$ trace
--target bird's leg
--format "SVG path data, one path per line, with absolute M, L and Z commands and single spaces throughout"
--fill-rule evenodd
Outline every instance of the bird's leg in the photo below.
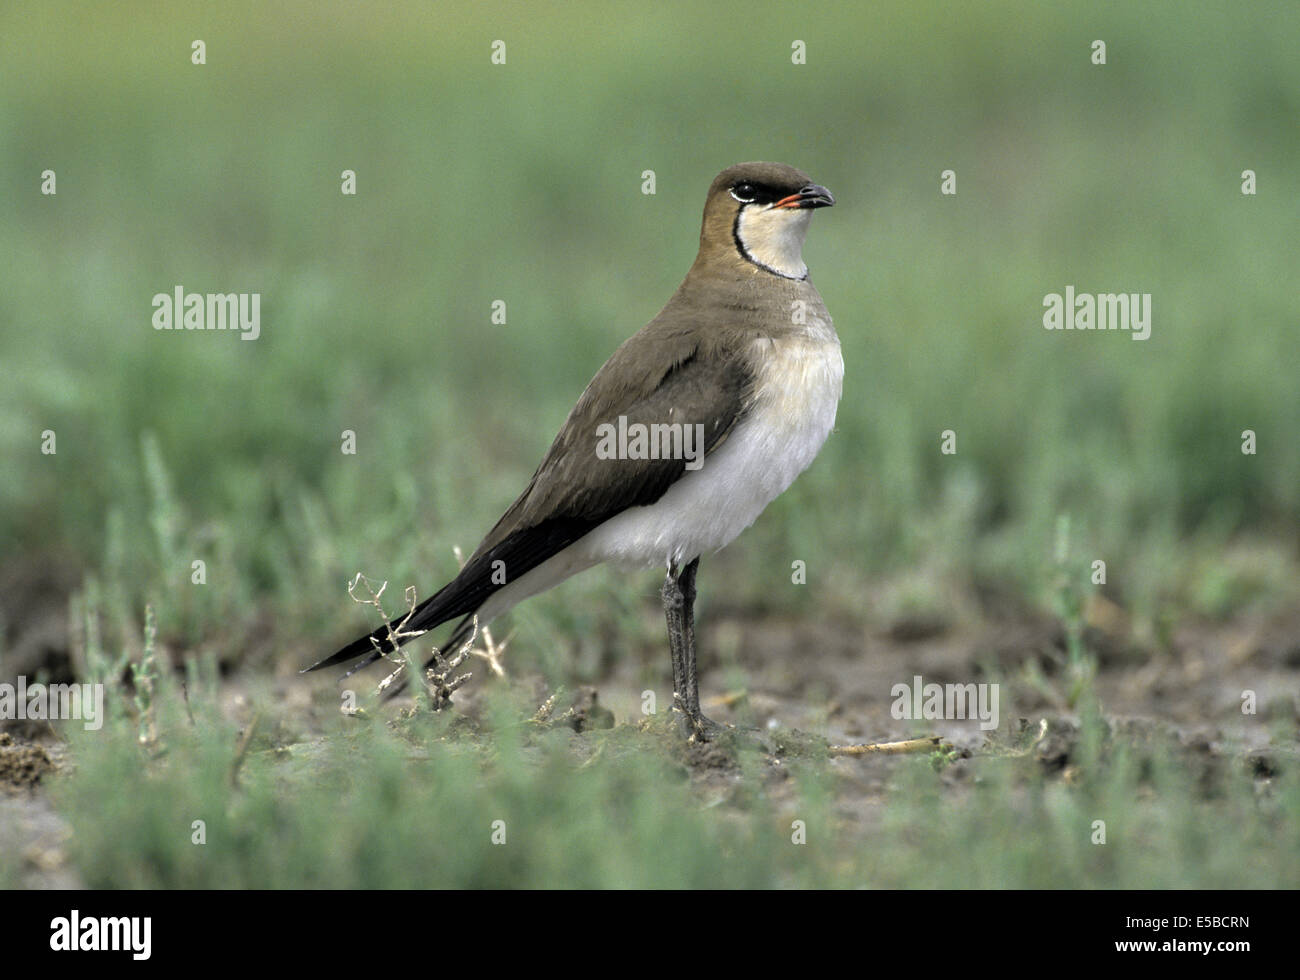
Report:
M 699 719 L 701 715 L 699 702 L 693 607 L 696 596 L 695 580 L 700 558 L 696 557 L 682 570 L 677 583 L 682 599 L 681 622 L 682 620 L 684 688 L 683 694 L 687 714 L 693 719 Z
M 699 561 L 697 557 L 677 573 L 677 568 L 670 567 L 663 588 L 663 599 L 673 664 L 674 708 L 683 714 L 684 726 L 690 735 L 701 740 L 707 740 L 723 727 L 702 716 L 699 702 L 693 609 L 696 594 L 695 579 Z
M 670 564 L 662 589 L 662 598 L 666 618 L 673 676 L 673 709 L 685 712 L 686 708 L 685 699 L 686 681 L 682 649 L 685 643 L 683 616 L 685 601 L 678 579 L 678 569 Z

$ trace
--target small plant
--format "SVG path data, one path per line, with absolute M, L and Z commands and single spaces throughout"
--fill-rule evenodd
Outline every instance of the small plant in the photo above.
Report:
M 138 740 L 141 745 L 152 750 L 157 748 L 159 740 L 155 706 L 155 690 L 158 676 L 155 652 L 157 628 L 152 603 L 145 606 L 144 645 L 140 662 L 131 666 L 132 682 L 134 686 L 138 725 Z
M 1072 709 L 1082 702 L 1093 700 L 1093 683 L 1096 672 L 1096 660 L 1089 652 L 1084 641 L 1085 617 L 1085 597 L 1081 584 L 1081 571 L 1070 560 L 1070 514 L 1060 514 L 1057 519 L 1054 561 L 1055 569 L 1053 604 L 1065 630 L 1066 668 L 1065 701 Z
M 424 634 L 423 630 L 412 631 L 404 628 L 416 609 L 418 594 L 414 586 L 409 586 L 404 594 L 408 613 L 394 626 L 382 606 L 382 596 L 388 585 L 386 581 L 376 589 L 364 575 L 358 573 L 347 588 L 355 602 L 373 606 L 388 624 L 387 635 L 391 650 L 383 651 L 377 641 L 372 640 L 377 651 L 397 666 L 377 685 L 376 693 L 381 694 L 405 676 L 417 679 L 412 685 L 417 712 L 425 710 L 438 711 L 451 703 L 451 695 L 472 677 L 472 673 L 455 673 L 469 656 L 478 635 L 478 619 L 474 616 L 471 636 L 449 656 L 444 656 L 438 648 L 432 648 L 432 660 L 428 668 L 422 671 L 418 659 L 419 654 L 412 648 L 402 649 L 403 642 Z M 364 583 L 365 595 L 359 596 L 358 591 Z
M 935 772 L 940 772 L 957 761 L 962 755 L 961 751 L 949 744 L 943 743 L 938 746 L 929 756 L 930 763 Z

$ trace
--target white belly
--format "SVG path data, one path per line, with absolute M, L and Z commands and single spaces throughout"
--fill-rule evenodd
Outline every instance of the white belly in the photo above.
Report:
M 788 487 L 812 462 L 833 427 L 842 388 L 843 364 L 838 341 L 830 331 L 828 338 L 785 339 L 778 348 L 765 340 L 758 342 L 769 348 L 762 356 L 762 373 L 755 390 L 760 392 L 749 414 L 705 461 L 702 467 L 683 476 L 652 506 L 630 508 L 592 531 L 573 546 L 592 561 L 641 566 L 679 564 L 724 547 L 755 521 L 767 505 Z

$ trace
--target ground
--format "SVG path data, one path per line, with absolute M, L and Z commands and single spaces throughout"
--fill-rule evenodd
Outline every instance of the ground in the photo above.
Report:
M 502 657 L 507 676 L 495 677 L 477 657 L 465 665 L 476 674 L 442 714 L 457 719 L 439 739 L 491 745 L 495 733 L 484 693 L 507 691 L 512 705 L 548 707 L 532 716 L 535 728 L 565 731 L 564 751 L 578 769 L 598 758 L 650 752 L 684 779 L 697 806 L 751 814 L 755 793 L 782 819 L 797 819 L 807 800 L 794 770 L 813 758 L 829 790 L 831 813 L 860 836 L 880 832 L 890 808 L 900 806 L 918 764 L 932 771 L 941 797 L 954 804 L 967 800 L 985 777 L 1011 764 L 1031 767 L 1046 783 L 1068 787 L 1081 779 L 1082 767 L 1106 767 L 1118 749 L 1138 754 L 1163 751 L 1195 786 L 1194 798 L 1213 801 L 1226 780 L 1247 779 L 1264 806 L 1281 778 L 1294 780 L 1297 766 L 1295 671 L 1300 664 L 1297 614 L 1181 626 L 1166 654 L 1147 652 L 1125 635 L 1122 617 L 1095 612 L 1083 636 L 1095 654 L 1095 693 L 1101 709 L 1103 750 L 1090 758 L 1083 749 L 1080 705 L 1069 705 L 1064 630 L 1049 617 L 1015 616 L 991 606 L 969 623 L 901 619 L 874 630 L 852 623 L 738 615 L 722 608 L 701 625 L 705 712 L 747 734 L 708 744 L 688 743 L 660 718 L 642 714 L 642 678 L 668 662 L 650 647 L 608 660 L 610 668 L 597 682 L 555 690 L 524 662 L 525 641 L 517 636 Z M 77 868 L 72 826 L 51 802 L 48 789 L 76 769 L 76 753 L 45 723 L 10 723 L 0 742 L 4 849 L 22 855 L 21 883 L 29 888 L 85 884 Z M 330 751 L 340 735 L 334 686 L 315 675 L 284 674 L 259 695 L 238 671 L 221 682 L 222 712 L 245 733 L 254 725 L 264 754 L 310 758 Z M 916 675 L 935 683 L 994 680 L 1000 682 L 999 726 L 986 732 L 974 721 L 908 721 L 893 717 L 891 687 Z M 941 744 L 917 757 L 891 754 L 833 755 L 829 747 L 892 741 L 938 735 Z M 415 711 L 411 697 L 366 707 L 400 727 Z M 1257 714 L 1242 713 L 1245 691 L 1258 694 Z

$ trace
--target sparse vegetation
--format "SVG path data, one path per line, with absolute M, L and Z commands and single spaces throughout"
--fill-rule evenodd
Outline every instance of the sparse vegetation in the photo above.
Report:
M 1300 887 L 1296 637 L 1300 628 L 1300 398 L 1295 397 L 1294 230 L 1300 226 L 1300 20 L 1292 9 L 1193 3 L 966 4 L 941 15 L 911 3 L 805 6 L 809 63 L 793 67 L 783 38 L 700 41 L 751 8 L 677 5 L 608 39 L 614 21 L 577 25 L 561 6 L 512 12 L 507 66 L 489 64 L 487 43 L 505 29 L 488 4 L 330 5 L 308 24 L 286 7 L 237 2 L 212 21 L 202 5 L 74 4 L 0 10 L 0 255 L 0 682 L 16 674 L 108 684 L 110 720 L 96 733 L 37 726 L 0 745 L 0 786 L 50 802 L 69 828 L 64 868 L 92 887 L 757 886 Z M 817 220 L 804 254 L 842 336 L 847 373 L 837 428 L 817 462 L 713 567 L 699 612 L 707 712 L 762 729 L 769 745 L 686 746 L 661 712 L 643 716 L 644 691 L 666 706 L 667 664 L 653 576 L 592 571 L 514 612 L 508 653 L 486 636 L 449 711 L 339 713 L 336 688 L 295 672 L 364 626 L 344 587 L 356 570 L 428 594 L 520 489 L 595 367 L 659 308 L 693 256 L 704 178 L 754 157 L 787 160 L 832 188 L 839 204 Z M 890 685 L 919 673 L 1003 685 L 999 728 L 941 727 L 952 748 L 829 757 L 826 745 L 929 736 L 937 726 L 890 716 Z M 1043 331 L 1041 297 L 1066 285 L 1152 293 L 1152 338 Z M 176 286 L 262 293 L 261 338 L 153 331 L 149 299 Z M 0 817 L 0 886 L 30 884 L 44 866 Z M 181 26 L 207 34 L 209 64 L 193 67 Z M 1088 64 L 1089 41 L 1114 38 L 1106 67 Z M 56 196 L 35 193 L 44 168 L 58 172 Z M 939 195 L 940 171 L 952 167 L 960 193 Z M 339 195 L 343 169 L 358 173 L 357 197 Z M 1239 192 L 1244 169 L 1259 173 L 1258 196 Z M 380 679 L 369 672 L 347 681 L 362 696 Z M 639 192 L 643 170 L 657 171 L 657 194 Z M 956 455 L 937 451 L 943 430 L 956 432 Z M 793 560 L 807 562 L 807 584 L 790 584 Z

